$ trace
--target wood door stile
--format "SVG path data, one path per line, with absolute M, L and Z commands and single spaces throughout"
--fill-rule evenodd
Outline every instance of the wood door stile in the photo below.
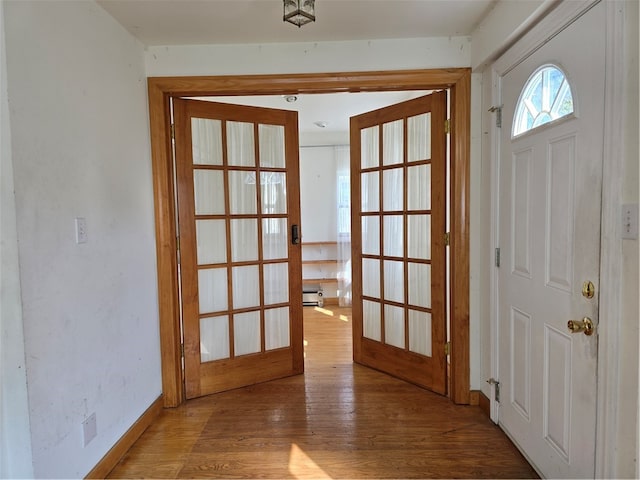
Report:
M 407 90 L 448 89 L 451 93 L 452 153 L 452 195 L 451 236 L 451 265 L 456 274 L 451 277 L 452 330 L 451 381 L 452 386 L 451 397 L 454 403 L 469 403 L 468 308 L 468 290 L 469 260 L 468 256 L 469 200 L 469 154 L 470 136 L 468 115 L 470 102 L 470 68 L 453 68 L 447 69 L 358 72 L 335 72 L 308 74 L 219 76 L 199 77 L 153 77 L 148 79 L 148 88 L 155 212 L 163 398 L 166 407 L 177 406 L 185 400 L 180 351 L 181 336 L 180 332 L 176 248 L 177 230 L 175 220 L 174 179 L 170 125 L 171 113 L 170 106 L 171 100 L 183 96 L 255 95 Z

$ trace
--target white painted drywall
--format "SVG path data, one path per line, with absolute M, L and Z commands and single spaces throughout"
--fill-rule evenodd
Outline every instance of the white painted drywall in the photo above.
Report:
M 483 268 L 486 256 L 484 256 L 481 232 L 483 227 L 485 216 L 488 212 L 482 210 L 480 198 L 483 193 L 482 174 L 482 133 L 481 116 L 477 114 L 471 116 L 470 161 L 470 203 L 469 268 L 470 272 L 469 287 L 469 334 L 470 340 L 469 351 L 471 390 L 479 390 L 482 386 L 481 378 L 483 354 L 488 354 L 481 349 L 482 330 L 481 313 L 483 288 L 486 272 Z M 474 73 L 471 78 L 471 112 L 481 112 L 482 103 L 482 75 Z
M 35 477 L 84 477 L 161 393 L 153 202 L 143 46 L 94 2 L 29 1 L 4 3 L 8 84 L 22 303 L 34 472 Z M 81 422 L 95 411 L 97 418 L 97 437 L 84 448 Z M 74 217 L 85 217 L 89 242 L 80 245 L 75 242 Z
M 301 230 L 303 242 L 337 241 L 337 210 L 336 169 L 335 148 L 331 146 L 323 146 L 319 147 L 306 147 L 300 148 L 300 192 L 301 214 Z
M 194 75 L 221 75 L 335 72 L 414 69 L 452 67 L 468 67 L 470 63 L 470 37 L 431 38 L 359 41 L 275 44 L 179 46 L 148 47 L 146 54 L 147 76 Z
M 618 433 L 616 453 L 616 476 L 620 478 L 637 478 L 638 452 L 640 441 L 636 427 L 640 415 L 639 404 L 639 324 L 640 314 L 638 300 L 639 286 L 639 240 L 626 240 L 622 241 L 622 263 L 623 269 L 621 273 L 622 297 L 622 315 L 619 333 L 619 367 L 620 389 L 618 393 Z M 622 186 L 622 203 L 639 204 L 639 174 L 640 154 L 637 135 L 640 131 L 639 114 L 640 99 L 639 94 L 639 3 L 634 0 L 626 0 L 625 5 L 625 27 L 626 32 L 625 51 L 625 71 L 626 81 L 624 86 L 626 106 L 625 117 L 625 147 L 624 174 Z
M 474 70 L 480 70 L 493 61 L 518 39 L 521 34 L 538 20 L 556 4 L 558 0 L 498 0 L 490 11 L 479 24 L 472 33 L 471 58 L 471 65 Z
M 7 89 L 5 44 L 4 37 L 4 3 L 0 1 L 0 179 L 1 183 L 0 212 L 0 478 L 33 478 L 33 473 L 27 392 L 27 387 L 18 257 L 15 204 Z

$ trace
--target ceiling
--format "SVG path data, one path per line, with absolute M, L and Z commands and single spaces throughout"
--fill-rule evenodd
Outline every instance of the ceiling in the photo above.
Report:
M 429 37 L 468 36 L 493 6 L 496 0 L 316 0 L 316 21 L 300 28 L 282 21 L 283 7 L 282 0 L 96 0 L 99 4 L 132 34 L 147 46 L 180 45 L 268 43 L 365 40 Z M 349 117 L 424 94 L 426 92 L 382 92 L 376 93 L 310 95 L 298 96 L 297 102 L 289 103 L 281 96 L 265 97 L 228 97 L 220 101 L 299 111 L 299 128 L 301 135 L 301 144 L 336 144 L 348 142 Z M 326 126 L 318 127 L 315 122 L 326 122 Z
M 300 142 L 301 146 L 316 145 L 337 145 L 348 144 L 349 118 L 353 116 L 427 94 L 427 91 L 394 91 L 388 92 L 339 93 L 331 94 L 314 94 L 290 96 L 250 96 L 216 97 L 201 98 L 204 100 L 298 111 L 298 118 L 299 130 L 301 135 Z
M 316 21 L 300 28 L 282 21 L 283 9 L 282 0 L 96 0 L 99 4 L 130 32 L 147 46 L 213 44 L 336 41 L 459 36 L 468 36 L 497 0 L 316 0 Z

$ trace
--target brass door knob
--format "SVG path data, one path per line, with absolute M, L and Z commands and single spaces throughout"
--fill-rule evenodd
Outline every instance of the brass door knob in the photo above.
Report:
M 570 332 L 573 333 L 583 333 L 588 336 L 592 335 L 594 331 L 594 325 L 592 319 L 585 317 L 581 320 L 569 320 L 567 325 Z

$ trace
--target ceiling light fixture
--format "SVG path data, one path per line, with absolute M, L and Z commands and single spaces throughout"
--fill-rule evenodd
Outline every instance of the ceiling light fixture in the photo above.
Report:
M 315 22 L 315 8 L 314 4 L 315 0 L 283 0 L 284 8 L 283 21 L 291 23 L 299 27 L 311 22 Z

